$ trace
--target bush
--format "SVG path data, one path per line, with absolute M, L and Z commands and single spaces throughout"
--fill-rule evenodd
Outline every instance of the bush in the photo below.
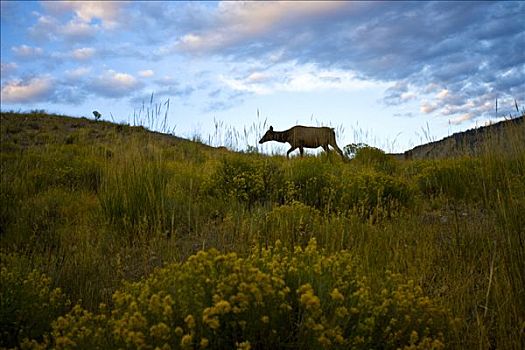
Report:
M 428 166 L 422 169 L 420 173 L 417 177 L 417 182 L 420 190 L 426 195 L 431 197 L 436 196 L 443 195 L 456 200 L 478 200 L 482 198 L 484 189 L 483 180 L 485 177 L 482 173 L 479 160 L 465 158 L 467 159 L 450 159 L 433 162 Z
M 211 176 L 208 186 L 208 192 L 226 200 L 233 199 L 251 206 L 257 203 L 263 204 L 269 201 L 275 201 L 278 197 L 278 192 L 282 182 L 282 171 L 276 162 L 270 159 L 255 159 L 251 157 L 241 155 L 223 156 L 217 169 Z
M 293 250 L 295 246 L 299 246 L 304 247 L 313 236 L 320 223 L 320 212 L 314 208 L 308 206 L 300 202 L 292 202 L 292 203 L 276 207 L 266 214 L 264 232 L 264 243 L 272 245 L 279 239 L 283 241 L 285 245 L 289 246 Z
M 28 272 L 17 264 L 17 256 L 1 254 L 0 277 L 0 347 L 12 348 L 19 345 L 26 338 L 41 341 L 45 335 L 51 331 L 51 324 L 54 319 L 66 313 L 69 307 L 69 301 L 59 288 L 51 288 L 51 281 L 46 275 L 35 270 Z
M 325 159 L 313 157 L 307 157 L 293 162 L 290 167 L 287 173 L 287 184 L 284 196 L 287 202 L 298 201 L 320 210 L 327 208 L 330 198 L 331 193 L 330 182 L 331 175 L 333 171 L 333 165 L 325 161 Z
M 371 167 L 376 170 L 390 174 L 393 174 L 397 168 L 397 161 L 391 156 L 386 153 L 380 149 L 373 147 L 366 146 L 361 148 L 357 149 L 353 162 L 357 164 Z
M 405 282 L 400 276 L 387 273 L 377 293 L 357 271 L 352 255 L 344 250 L 336 255 L 324 255 L 313 239 L 304 250 L 298 247 L 293 253 L 277 242 L 275 248 L 256 250 L 245 260 L 234 253 L 222 254 L 215 250 L 201 251 L 182 264 L 174 264 L 158 271 L 144 281 L 128 285 L 113 295 L 114 307 L 110 312 L 103 304 L 97 314 L 89 313 L 78 306 L 54 323 L 53 340 L 55 349 L 134 348 L 187 349 L 191 348 L 232 349 L 325 348 L 352 349 L 444 348 L 452 324 L 449 314 L 424 295 L 421 289 L 411 281 Z
M 334 184 L 336 194 L 334 195 L 335 206 L 341 213 L 349 212 L 358 214 L 361 218 L 369 218 L 372 216 L 379 218 L 390 217 L 396 214 L 400 208 L 410 205 L 413 195 L 409 185 L 399 178 L 369 170 L 367 171 L 363 169 L 360 172 L 351 174 L 339 178 L 340 183 Z

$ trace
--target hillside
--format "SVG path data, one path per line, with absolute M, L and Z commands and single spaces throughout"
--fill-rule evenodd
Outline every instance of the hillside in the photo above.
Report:
M 172 135 L 151 131 L 141 126 L 133 126 L 89 119 L 42 113 L 22 113 L 2 112 L 0 117 L 1 133 L 3 152 L 11 147 L 20 148 L 49 144 L 86 144 L 95 143 L 99 145 L 110 144 L 117 138 L 127 138 L 131 136 L 146 137 L 153 140 L 157 143 L 166 147 L 184 144 L 185 145 L 194 144 L 198 147 L 210 150 L 214 148 L 204 144 L 192 141 Z
M 350 163 L 333 154 L 291 158 L 232 152 L 137 127 L 38 113 L 28 114 L 2 113 L 0 117 L 0 348 L 79 349 L 159 348 L 260 349 L 349 349 L 446 348 L 519 349 L 524 340 L 525 308 L 525 215 L 525 144 L 523 140 L 523 119 L 475 133 L 457 142 L 474 146 L 478 151 L 459 157 L 396 160 L 373 148 L 363 148 Z
M 521 143 L 525 143 L 525 115 L 516 118 L 477 128 L 454 134 L 441 140 L 417 146 L 410 150 L 406 151 L 402 154 L 396 156 L 401 159 L 438 159 L 468 155 L 479 155 L 483 153 L 487 147 L 495 147 L 505 152 L 510 150 L 509 140 L 513 140 Z M 517 138 L 514 138 L 508 133 L 516 133 Z

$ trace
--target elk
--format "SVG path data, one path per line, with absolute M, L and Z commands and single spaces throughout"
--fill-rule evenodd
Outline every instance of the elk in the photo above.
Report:
M 291 152 L 298 148 L 302 157 L 304 153 L 304 148 L 315 148 L 322 147 L 327 152 L 329 152 L 329 145 L 331 146 L 345 159 L 343 153 L 336 143 L 334 128 L 325 127 L 310 127 L 298 125 L 284 131 L 274 131 L 272 125 L 259 142 L 261 144 L 268 141 L 275 141 L 283 143 L 288 143 L 292 146 L 287 152 L 287 157 L 288 159 Z

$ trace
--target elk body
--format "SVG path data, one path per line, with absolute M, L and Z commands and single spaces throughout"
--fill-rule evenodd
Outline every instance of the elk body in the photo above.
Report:
M 302 157 L 304 153 L 304 148 L 315 148 L 322 147 L 327 152 L 329 152 L 329 145 L 333 147 L 341 156 L 344 159 L 343 153 L 336 143 L 334 128 L 324 127 L 310 127 L 298 125 L 284 131 L 274 131 L 272 125 L 270 128 L 261 139 L 259 142 L 261 144 L 268 141 L 275 141 L 283 143 L 288 143 L 292 146 L 287 152 L 287 158 L 291 152 L 298 148 Z

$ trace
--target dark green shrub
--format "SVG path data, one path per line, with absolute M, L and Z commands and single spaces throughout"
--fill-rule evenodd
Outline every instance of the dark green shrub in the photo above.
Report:
M 287 202 L 299 201 L 309 206 L 322 210 L 326 208 L 329 202 L 331 193 L 331 182 L 330 181 L 333 165 L 324 159 L 315 157 L 307 157 L 305 158 L 296 160 L 291 163 L 289 169 L 287 169 L 286 176 L 287 183 L 284 189 L 284 197 Z
M 481 169 L 479 159 L 467 159 L 446 159 L 437 161 L 422 169 L 420 173 L 417 177 L 418 186 L 421 192 L 430 197 L 443 195 L 456 200 L 478 200 L 483 198 L 484 187 L 483 182 L 486 178 Z
M 366 218 L 373 216 L 377 218 L 393 216 L 400 208 L 410 206 L 413 196 L 412 191 L 407 183 L 396 177 L 373 171 L 365 171 L 364 169 L 359 172 L 351 174 L 347 174 L 344 178 L 340 178 L 340 183 L 334 184 L 336 191 L 334 202 L 334 209 L 340 212 L 345 213 L 351 212 L 356 213 L 360 216 Z
M 304 247 L 315 234 L 320 222 L 320 212 L 316 209 L 308 206 L 300 202 L 292 202 L 291 204 L 287 204 L 276 207 L 267 214 L 265 220 L 264 235 L 263 239 L 265 244 L 273 245 L 275 241 L 279 239 L 292 248 L 292 251 L 295 246 L 300 246 Z
M 282 183 L 281 169 L 276 161 L 269 159 L 261 159 L 240 155 L 229 155 L 222 158 L 219 165 L 211 177 L 207 187 L 210 194 L 215 195 L 224 199 L 234 199 L 250 206 L 256 203 L 264 203 L 277 200 L 279 189 Z
M 373 147 L 366 146 L 358 149 L 353 160 L 354 164 L 369 166 L 373 168 L 378 171 L 384 172 L 389 174 L 393 174 L 397 169 L 397 161 L 391 156 L 387 154 L 380 149 Z

